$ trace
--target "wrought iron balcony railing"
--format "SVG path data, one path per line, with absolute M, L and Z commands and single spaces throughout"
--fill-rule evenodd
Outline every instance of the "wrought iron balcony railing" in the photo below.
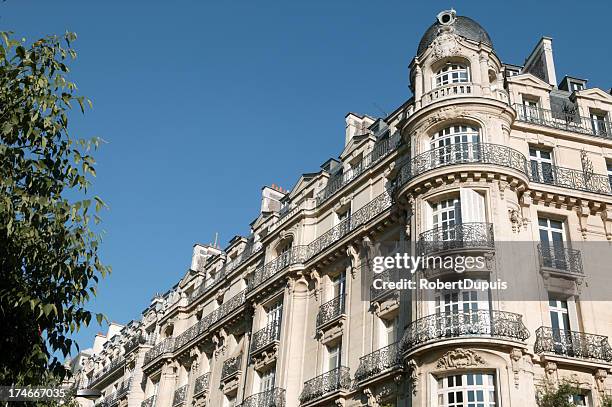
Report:
M 225 302 L 218 308 L 207 315 L 175 338 L 173 351 L 177 351 L 184 346 L 207 331 L 210 327 L 212 325 L 231 313 L 232 312 L 245 303 L 246 295 L 246 290 L 243 290 Z
M 316 324 L 317 328 L 318 328 L 335 319 L 345 313 L 345 294 L 341 294 L 333 299 L 321 305 L 318 312 L 316 320 Z
M 424 173 L 437 168 L 453 165 L 477 163 L 480 164 L 487 164 L 509 168 L 518 171 L 527 175 L 529 174 L 527 159 L 522 153 L 507 146 L 487 143 L 473 142 L 471 143 L 458 143 L 433 149 L 417 155 L 401 167 L 396 182 L 396 187 L 400 187 L 412 179 Z
M 154 407 L 156 398 L 156 395 L 154 395 L 147 398 L 141 402 L 141 407 Z
M 491 337 L 519 341 L 524 341 L 529 337 L 529 333 L 522 321 L 522 315 L 503 311 L 489 310 L 476 310 L 464 312 L 444 312 L 422 317 L 411 323 L 406 330 L 402 342 L 402 347 L 405 352 L 424 344 L 451 338 L 474 337 Z
M 166 353 L 171 353 L 174 348 L 174 338 L 167 338 L 163 340 L 163 341 L 156 345 L 145 354 L 144 363 L 145 365 L 149 363 L 160 356 Z
M 541 327 L 536 330 L 536 341 L 534 346 L 534 350 L 536 354 L 548 353 L 580 359 L 591 359 L 612 362 L 612 349 L 609 344 L 607 336 L 598 335 L 574 331 L 550 328 L 551 327 Z
M 421 233 L 419 237 L 419 253 L 426 254 L 430 254 L 443 251 L 459 249 L 470 249 L 474 248 L 483 249 L 494 249 L 494 243 L 493 224 L 481 222 L 467 222 L 445 227 L 438 227 Z
M 346 185 L 370 168 L 380 160 L 388 155 L 400 145 L 401 137 L 398 131 L 389 137 L 378 142 L 370 153 L 365 156 L 358 164 L 354 165 L 347 171 L 330 177 L 325 188 L 316 196 L 317 206 L 323 203 Z
M 607 175 L 602 175 L 570 168 L 560 167 L 551 164 L 532 161 L 530 163 L 530 180 L 534 182 L 552 185 L 577 190 L 608 195 L 612 194 L 610 179 Z
M 96 407 L 112 407 L 118 404 L 121 399 L 130 391 L 132 379 L 128 378 L 119 384 L 116 390 L 109 395 L 103 398 L 100 402 L 96 403 Z
M 321 235 L 308 245 L 307 254 L 308 259 L 313 257 L 346 235 L 353 230 L 373 219 L 391 206 L 393 202 L 389 193 L 385 191 L 337 225 Z
M 273 276 L 281 270 L 293 264 L 303 263 L 307 258 L 307 246 L 295 246 L 290 248 L 287 252 L 283 253 L 264 265 L 256 269 L 248 284 L 248 289 L 251 290 L 255 288 Z
M 255 352 L 272 343 L 280 339 L 281 320 L 273 320 L 264 327 L 253 334 L 251 344 L 251 353 Z
M 156 341 L 156 334 L 145 334 L 141 333 L 134 336 L 128 341 L 124 347 L 125 349 L 125 353 L 128 353 L 135 349 L 141 345 L 154 345 Z
M 400 367 L 402 363 L 401 351 L 398 341 L 389 345 L 360 358 L 359 368 L 355 372 L 355 379 L 358 381 L 363 381 L 396 367 Z
M 221 377 L 222 380 L 228 377 L 232 376 L 237 373 L 241 370 L 242 358 L 242 354 L 236 355 L 238 356 L 228 358 L 223 364 L 222 368 Z
M 579 250 L 540 243 L 538 247 L 540 268 L 545 268 L 552 269 L 558 272 L 565 273 L 569 275 L 583 275 L 583 268 L 581 254 Z
M 577 112 L 571 112 L 555 111 L 534 107 L 527 106 L 515 103 L 514 108 L 517 112 L 517 120 L 528 123 L 588 135 L 605 138 L 612 138 L 612 130 L 609 121 L 595 120 L 589 117 L 580 116 Z
M 350 371 L 348 367 L 341 366 L 305 382 L 303 390 L 299 397 L 300 402 L 304 404 L 316 399 L 327 396 L 338 391 L 350 389 L 351 385 Z
M 255 394 L 248 397 L 240 404 L 240 407 L 285 407 L 285 389 L 279 388 L 273 388 L 273 389 Z
M 189 295 L 189 303 L 192 303 L 207 292 L 211 290 L 219 282 L 225 279 L 227 274 L 241 265 L 261 250 L 263 246 L 259 241 L 255 242 L 253 236 L 251 236 L 243 251 L 235 258 L 227 263 L 212 277 L 207 278 L 204 282 Z
M 172 406 L 175 407 L 184 404 L 186 400 L 188 387 L 188 383 L 184 385 L 175 390 L 173 397 Z
M 125 357 L 122 355 L 114 359 L 110 363 L 103 367 L 103 369 L 93 374 L 91 379 L 89 383 L 90 386 L 94 386 L 113 373 L 117 371 L 125 365 Z
M 210 376 L 210 372 L 208 372 L 201 375 L 195 380 L 194 387 L 194 395 L 198 395 L 208 390 L 209 388 Z

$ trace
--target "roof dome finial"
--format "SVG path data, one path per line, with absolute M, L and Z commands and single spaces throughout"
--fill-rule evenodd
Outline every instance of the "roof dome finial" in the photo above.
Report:
M 468 17 L 457 15 L 454 9 L 441 11 L 436 17 L 436 22 L 429 27 L 424 34 L 419 44 L 416 56 L 420 56 L 439 35 L 451 32 L 472 41 L 485 44 L 491 47 L 493 46 L 492 42 L 486 30 L 475 21 Z

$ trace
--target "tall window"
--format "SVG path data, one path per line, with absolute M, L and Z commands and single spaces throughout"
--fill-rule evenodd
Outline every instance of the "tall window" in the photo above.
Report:
M 532 179 L 536 182 L 545 183 L 552 183 L 554 179 L 553 168 L 553 156 L 552 151 L 534 147 L 530 147 L 529 150 L 531 170 Z
M 607 125 L 606 115 L 602 113 L 591 113 L 591 119 L 593 130 L 593 134 L 601 136 L 609 136 L 611 135 Z
M 496 407 L 496 402 L 495 378 L 493 374 L 475 373 L 467 373 L 465 374 L 448 376 L 438 379 L 438 407 Z
M 236 405 L 236 395 L 226 395 L 225 398 L 224 407 L 235 407 Z
M 346 289 L 345 285 L 346 285 L 345 277 L 344 273 L 340 273 L 340 274 L 332 279 L 332 290 L 333 298 L 336 298 L 344 295 Z
M 440 201 L 432 205 L 433 228 L 439 231 L 436 235 L 438 239 L 443 241 L 454 240 L 456 236 L 455 225 L 461 223 L 461 209 L 460 200 L 457 198 Z
M 271 306 L 268 310 L 267 315 L 267 326 L 270 331 L 269 332 L 271 338 L 279 339 L 280 335 L 280 331 L 282 312 L 282 302 L 278 301 Z
M 612 190 L 612 161 L 609 161 L 606 163 L 607 167 L 607 173 L 609 181 L 609 183 Z
M 541 249 L 541 252 L 543 263 L 546 267 L 551 267 L 563 270 L 568 268 L 565 256 L 565 230 L 564 223 L 561 221 L 544 217 L 539 217 L 538 220 Z
M 383 325 L 384 326 L 383 337 L 384 345 L 390 345 L 396 342 L 396 335 L 398 324 L 398 316 L 396 316 L 392 319 L 382 319 Z
M 468 69 L 465 65 L 453 63 L 448 63 L 437 72 L 435 78 L 436 84 L 435 82 L 436 87 L 444 86 L 445 85 L 455 83 L 464 83 L 469 82 L 469 73 Z
M 531 121 L 537 121 L 539 118 L 539 108 L 538 101 L 534 99 L 529 99 L 523 98 L 523 116 L 524 120 Z
M 337 217 L 337 224 L 339 224 L 346 220 L 347 219 L 349 219 L 351 214 L 351 210 L 349 206 L 348 208 L 339 212 L 338 211 L 336 215 Z
M 430 148 L 435 151 L 435 161 L 440 165 L 450 163 L 466 161 L 473 161 L 479 157 L 478 153 L 479 133 L 478 129 L 472 126 L 464 125 L 455 125 L 443 129 L 434 135 L 430 142 Z
M 487 292 L 472 290 L 446 290 L 435 293 L 435 314 L 438 316 L 437 321 L 437 327 L 441 335 L 450 334 L 459 330 L 466 330 L 471 331 L 472 326 L 480 333 L 485 334 L 489 334 L 490 321 L 488 296 Z
M 549 312 L 551 320 L 551 324 L 553 341 L 553 346 L 556 353 L 562 354 L 571 355 L 573 347 L 569 314 L 568 304 L 566 300 L 560 299 L 550 295 L 549 300 Z
M 331 346 L 327 346 L 328 362 L 328 371 L 331 371 L 341 366 L 341 344 Z
M 275 385 L 275 370 L 273 367 L 272 369 L 268 370 L 261 374 L 260 379 L 260 392 L 265 392 L 273 389 Z

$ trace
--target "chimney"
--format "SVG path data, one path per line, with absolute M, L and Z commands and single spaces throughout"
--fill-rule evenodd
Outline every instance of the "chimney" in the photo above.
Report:
M 345 130 L 345 148 L 353 138 L 367 133 L 370 125 L 374 123 L 373 119 L 367 116 L 360 116 L 354 113 L 348 113 L 345 118 L 346 125 Z
M 212 256 L 220 253 L 219 249 L 208 245 L 194 244 L 191 265 L 190 269 L 194 271 L 203 271 L 206 261 Z
M 522 72 L 526 72 L 530 73 L 555 87 L 557 86 L 556 72 L 555 67 L 552 46 L 552 38 L 548 37 L 542 37 L 534 49 L 526 60 L 524 67 Z
M 261 213 L 277 212 L 280 210 L 281 204 L 280 200 L 286 195 L 288 191 L 279 186 L 272 184 L 272 186 L 266 186 L 262 188 Z

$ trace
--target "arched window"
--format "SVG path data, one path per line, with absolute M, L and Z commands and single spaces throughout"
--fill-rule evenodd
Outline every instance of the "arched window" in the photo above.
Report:
M 467 161 L 477 161 L 480 149 L 479 142 L 480 140 L 478 128 L 468 125 L 454 125 L 443 129 L 436 133 L 432 138 L 430 142 L 430 147 L 434 154 L 439 164 Z
M 435 86 L 438 87 L 454 83 L 464 83 L 469 82 L 469 71 L 466 65 L 455 63 L 446 63 L 436 74 L 436 78 Z

